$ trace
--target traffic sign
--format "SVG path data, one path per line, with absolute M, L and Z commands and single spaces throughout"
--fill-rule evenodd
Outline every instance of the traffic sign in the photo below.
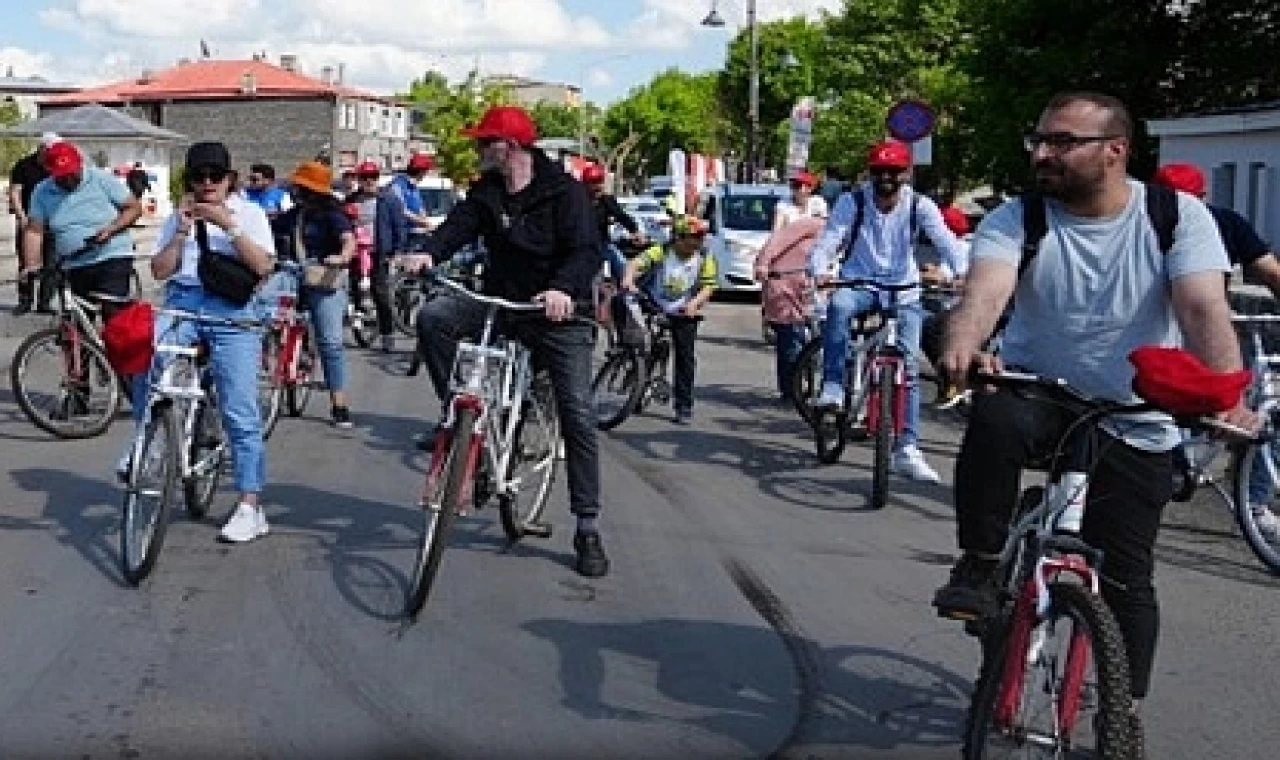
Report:
M 923 101 L 916 99 L 905 99 L 898 102 L 890 109 L 886 118 L 886 128 L 891 136 L 903 142 L 913 143 L 931 134 L 936 122 L 936 116 L 933 110 Z

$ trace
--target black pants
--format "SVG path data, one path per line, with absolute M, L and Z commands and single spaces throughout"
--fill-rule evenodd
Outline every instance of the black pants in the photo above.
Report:
M 379 336 L 391 336 L 395 330 L 391 301 L 390 278 L 391 261 L 389 256 L 374 255 L 370 273 L 370 295 L 374 306 Z M 364 309 L 364 293 L 357 284 L 350 292 L 353 307 L 358 311 Z M 351 282 L 358 283 L 360 276 L 357 263 L 353 262 L 350 268 Z
M 693 406 L 693 392 L 696 368 L 696 359 L 695 348 L 699 321 L 693 318 L 679 317 L 668 317 L 670 326 L 674 359 L 673 407 L 677 411 L 691 411 Z
M 568 483 L 571 511 L 580 517 L 594 517 L 600 510 L 600 479 L 596 423 L 590 392 L 594 332 L 591 326 L 577 322 L 554 324 L 542 319 L 521 318 L 503 326 L 504 330 L 530 348 L 535 366 L 549 371 L 566 449 Z M 438 397 L 444 402 L 458 340 L 477 337 L 483 325 L 485 307 L 461 296 L 446 294 L 432 299 L 422 307 L 417 320 L 418 346 Z
M 1138 450 L 1100 431 L 1097 435 L 1097 462 L 1090 478 L 1082 536 L 1089 545 L 1104 551 L 1102 593 L 1122 629 L 1130 665 L 1132 696 L 1143 698 L 1148 691 L 1159 627 L 1158 607 L 1153 583 L 1154 549 L 1163 508 L 1172 494 L 1172 461 L 1169 452 L 1154 453 Z M 1001 551 L 1018 496 L 1021 471 L 1030 462 L 1048 457 L 1076 416 L 1058 405 L 1009 390 L 977 397 L 956 463 L 955 492 L 960 547 L 967 552 L 994 554 Z
M 39 308 L 43 309 L 51 305 L 55 293 L 56 281 L 51 270 L 57 258 L 52 234 L 46 233 L 43 238 L 42 253 L 42 271 L 33 279 L 20 279 L 17 285 L 19 303 L 28 306 L 32 305 L 34 301 Z M 18 255 L 20 268 L 22 263 L 23 230 L 17 229 L 15 236 L 15 250 Z

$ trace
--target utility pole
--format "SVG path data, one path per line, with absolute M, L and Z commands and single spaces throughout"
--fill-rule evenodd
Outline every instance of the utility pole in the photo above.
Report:
M 759 63 L 759 31 L 756 14 L 756 0 L 747 0 L 747 18 L 750 40 L 750 66 L 747 145 L 748 152 L 747 161 L 747 182 L 755 184 L 759 179 L 759 93 L 760 80 Z

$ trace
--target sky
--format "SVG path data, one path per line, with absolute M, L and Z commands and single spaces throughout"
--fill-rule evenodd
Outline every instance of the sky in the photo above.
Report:
M 145 69 L 161 70 L 182 58 L 199 58 L 202 38 L 215 58 L 246 58 L 260 51 L 276 62 L 281 54 L 296 54 L 305 73 L 318 77 L 321 67 L 344 64 L 347 84 L 385 94 L 405 90 L 411 80 L 432 68 L 455 80 L 477 65 L 485 74 L 514 74 L 582 86 L 586 99 L 606 105 L 670 66 L 697 73 L 721 66 L 728 41 L 746 22 L 747 0 L 220 0 L 192 3 L 181 0 L 0 0 L 0 76 L 11 68 L 15 77 L 38 75 L 54 81 L 88 85 L 135 77 Z M 756 0 L 761 21 L 837 10 L 842 0 Z M 715 1 L 728 26 L 718 29 L 699 26 Z

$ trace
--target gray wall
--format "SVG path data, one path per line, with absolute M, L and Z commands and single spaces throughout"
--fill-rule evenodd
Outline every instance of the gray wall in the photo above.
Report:
M 274 165 L 279 177 L 287 176 L 301 161 L 313 159 L 322 150 L 329 148 L 334 134 L 334 102 L 329 99 L 297 99 L 240 101 L 221 100 L 172 103 L 162 105 L 161 126 L 188 136 L 192 141 L 217 140 L 227 144 L 237 168 L 245 172 L 250 164 L 260 162 Z M 175 157 L 175 165 L 182 162 L 182 150 Z

